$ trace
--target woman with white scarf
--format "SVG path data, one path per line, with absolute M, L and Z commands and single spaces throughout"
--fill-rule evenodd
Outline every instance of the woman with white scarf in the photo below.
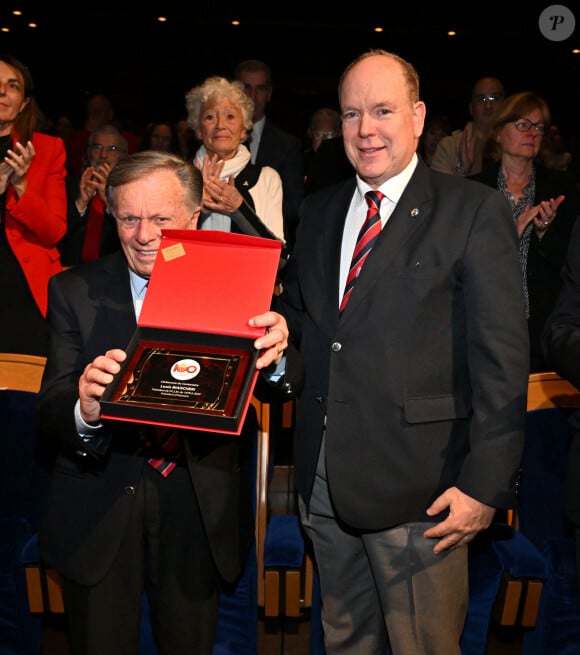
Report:
M 267 166 L 259 167 L 252 164 L 249 150 L 243 143 L 252 127 L 253 101 L 245 93 L 242 83 L 213 75 L 191 90 L 185 95 L 189 123 L 202 143 L 194 157 L 195 165 L 202 171 L 204 183 L 204 202 L 198 228 L 229 231 L 281 240 L 283 245 L 282 261 L 286 259 L 282 206 L 283 194 L 281 177 L 276 170 Z

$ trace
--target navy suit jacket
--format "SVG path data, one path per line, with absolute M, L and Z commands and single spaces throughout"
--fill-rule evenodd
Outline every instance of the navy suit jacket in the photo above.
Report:
M 421 160 L 364 265 L 342 317 L 338 313 L 340 253 L 344 222 L 356 186 L 354 177 L 307 196 L 302 205 L 295 249 L 285 273 L 278 307 L 288 318 L 291 337 L 297 341 L 305 369 L 305 384 L 299 402 L 294 442 L 296 484 L 303 499 L 309 502 L 326 416 L 326 463 L 330 491 L 338 517 L 355 529 L 380 530 L 411 521 L 426 521 L 425 510 L 442 491 L 454 485 L 473 498 L 497 507 L 512 507 L 515 501 L 515 483 L 522 450 L 528 376 L 528 340 L 521 284 L 517 236 L 508 202 L 499 192 L 474 181 L 433 172 Z
M 126 349 L 136 327 L 127 262 L 123 253 L 119 252 L 85 265 L 74 267 L 52 278 L 50 282 L 48 320 L 53 329 L 50 349 L 38 401 L 38 421 L 47 434 L 58 439 L 62 447 L 53 474 L 39 535 L 42 557 L 64 575 L 81 584 L 94 585 L 107 571 L 118 549 L 134 496 L 132 490 L 138 485 L 145 462 L 141 449 L 147 429 L 144 425 L 121 421 L 106 421 L 102 435 L 90 448 L 77 436 L 74 420 L 74 406 L 78 397 L 78 380 L 87 363 L 112 348 Z M 244 464 L 250 464 L 243 455 L 249 443 L 245 430 L 256 429 L 249 413 L 242 437 L 185 431 L 187 464 L 217 568 L 225 581 L 233 581 L 241 570 L 253 535 L 252 491 L 244 472 Z M 192 557 L 196 547 L 192 543 Z

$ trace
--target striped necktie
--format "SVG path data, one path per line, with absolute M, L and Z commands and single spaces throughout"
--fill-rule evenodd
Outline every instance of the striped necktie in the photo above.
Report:
M 156 458 L 151 457 L 147 460 L 149 465 L 159 472 L 163 477 L 167 477 L 175 468 L 182 454 L 178 431 L 172 428 L 157 427 L 156 430 L 156 436 L 154 445 L 158 446 L 161 451 L 162 457 Z
M 379 210 L 381 202 L 385 195 L 379 191 L 369 191 L 364 195 L 368 206 L 367 216 L 359 233 L 355 247 L 345 287 L 344 293 L 339 310 L 341 314 L 347 305 L 355 283 L 360 271 L 379 235 L 382 227 Z

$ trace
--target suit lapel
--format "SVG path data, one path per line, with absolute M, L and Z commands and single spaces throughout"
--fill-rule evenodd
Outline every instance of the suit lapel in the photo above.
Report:
M 119 252 L 107 259 L 103 271 L 102 287 L 99 302 L 101 309 L 98 315 L 100 324 L 99 328 L 104 332 L 104 338 L 112 343 L 123 344 L 117 347 L 126 348 L 130 338 L 136 328 L 136 320 L 131 293 L 129 273 L 126 259 L 123 253 Z
M 338 323 L 339 289 L 341 249 L 345 220 L 356 185 L 354 178 L 339 187 L 328 203 L 324 221 L 322 221 L 323 228 L 320 235 L 321 243 L 316 260 L 320 267 L 315 280 L 325 292 L 321 302 L 316 305 L 320 312 L 318 324 L 323 327 L 328 326 L 328 334 L 333 334 Z

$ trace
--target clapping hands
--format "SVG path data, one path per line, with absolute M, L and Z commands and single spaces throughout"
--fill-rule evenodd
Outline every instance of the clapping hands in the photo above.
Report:
M 557 210 L 560 205 L 565 199 L 565 195 L 561 195 L 556 198 L 552 198 L 546 201 L 542 201 L 535 206 L 527 205 L 524 210 L 518 217 L 516 221 L 516 225 L 519 237 L 521 238 L 529 224 L 533 222 L 537 236 L 541 239 L 551 224 L 555 219 Z
M 77 207 L 79 211 L 84 212 L 91 199 L 98 193 L 102 201 L 106 203 L 105 189 L 108 175 L 112 168 L 111 164 L 107 162 L 102 162 L 99 167 L 89 166 L 82 173 L 79 189 L 79 195 L 77 199 Z
M 239 208 L 243 201 L 243 198 L 234 185 L 234 175 L 226 180 L 220 177 L 222 173 L 224 165 L 224 161 L 219 159 L 217 154 L 209 155 L 205 154 L 202 165 L 198 167 L 202 173 L 204 186 L 203 205 L 204 209 L 228 215 L 232 213 Z
M 19 197 L 20 197 L 26 188 L 26 175 L 28 171 L 32 160 L 36 154 L 34 147 L 29 140 L 26 145 L 16 142 L 13 150 L 8 150 L 6 155 L 0 163 L 0 193 L 4 193 L 10 181 Z

